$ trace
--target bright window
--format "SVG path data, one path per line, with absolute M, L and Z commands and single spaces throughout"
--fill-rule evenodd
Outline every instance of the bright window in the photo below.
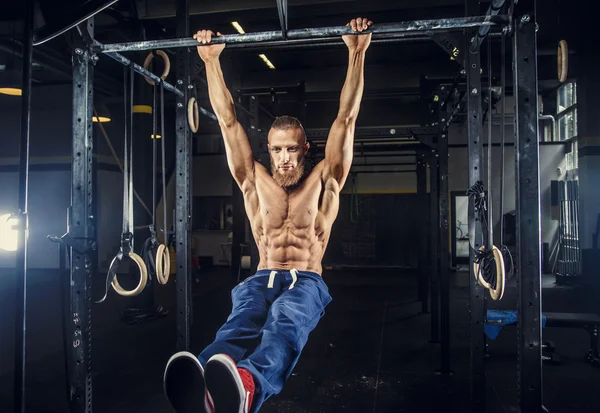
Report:
M 563 141 L 577 137 L 577 88 L 576 83 L 567 83 L 559 88 L 557 94 L 557 111 L 558 133 L 558 140 Z
M 13 228 L 17 225 L 17 219 L 13 217 L 12 219 L 10 214 L 0 215 L 0 250 L 4 250 L 6 251 L 13 252 L 17 250 L 18 240 L 17 230 Z

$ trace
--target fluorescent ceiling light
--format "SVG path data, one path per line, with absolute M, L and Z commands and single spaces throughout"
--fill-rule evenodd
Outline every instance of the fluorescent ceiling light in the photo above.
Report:
M 232 26 L 236 29 L 239 34 L 244 34 L 246 33 L 239 23 L 235 21 L 230 23 L 232 24 Z
M 0 88 L 0 94 L 2 94 L 12 96 L 22 96 L 22 89 L 19 88 L 3 87 L 4 88 Z
M 266 56 L 265 54 L 260 54 L 259 56 L 265 63 L 270 69 L 275 69 L 275 67 L 272 63 Z
M 157 135 L 159 134 L 155 135 L 151 135 L 151 139 L 154 139 L 156 136 L 156 139 L 161 139 L 161 135 Z
M 14 229 L 18 222 L 17 218 L 11 216 L 11 214 L 6 214 L 1 216 L 0 217 L 0 249 L 10 252 L 16 252 L 18 245 L 18 233 L 16 229 Z
M 259 56 L 265 63 L 270 69 L 275 69 L 275 67 L 269 59 L 267 58 L 265 54 L 260 54 Z M 239 34 L 243 34 L 247 33 L 245 31 L 240 24 L 236 21 L 232 22 L 231 21 L 232 26 L 236 29 Z
M 112 120 L 108 117 L 98 116 L 100 117 L 93 116 L 93 122 L 98 123 L 106 123 L 111 121 Z

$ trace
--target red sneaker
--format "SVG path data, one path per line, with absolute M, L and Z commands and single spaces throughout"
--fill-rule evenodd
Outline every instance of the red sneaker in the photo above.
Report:
M 215 413 L 214 406 L 212 399 L 206 388 L 204 375 L 204 371 L 196 356 L 188 352 L 183 351 L 175 354 L 170 358 L 166 366 L 163 379 L 163 384 L 164 392 L 170 404 L 177 413 Z
M 228 356 L 224 354 L 217 354 L 209 359 L 207 363 L 205 373 L 207 389 L 213 399 L 216 413 L 249 413 L 252 403 L 255 391 L 255 386 L 252 374 L 247 370 L 242 368 L 238 368 L 235 362 Z

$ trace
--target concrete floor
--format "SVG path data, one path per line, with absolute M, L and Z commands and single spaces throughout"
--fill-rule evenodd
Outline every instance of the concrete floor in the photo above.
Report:
M 334 299 L 318 327 L 312 334 L 298 365 L 283 392 L 265 403 L 261 413 L 373 412 L 378 413 L 424 412 L 470 412 L 469 391 L 469 329 L 467 307 L 469 298 L 468 279 L 466 273 L 453 273 L 451 293 L 451 376 L 436 375 L 435 371 L 439 366 L 439 345 L 430 343 L 430 314 L 420 314 L 415 276 L 391 271 L 373 273 L 331 271 L 324 274 Z M 93 380 L 93 409 L 103 413 L 167 413 L 171 411 L 162 394 L 162 373 L 166 361 L 175 349 L 174 289 L 172 281 L 170 287 L 156 291 L 157 302 L 171 311 L 166 317 L 129 326 L 120 321 L 120 313 L 128 305 L 127 298 L 112 296 L 105 304 L 94 305 Z M 544 365 L 544 401 L 550 412 L 597 412 L 600 404 L 600 368 L 591 367 L 583 358 L 588 349 L 589 339 L 584 330 L 544 329 L 544 339 L 553 340 L 562 359 L 561 365 Z M 201 274 L 194 286 L 194 324 L 192 328 L 192 351 L 197 353 L 212 340 L 217 329 L 227 316 L 231 306 L 229 290 L 236 283 L 227 270 L 220 269 Z M 490 358 L 486 362 L 486 413 L 517 412 L 516 328 L 505 328 L 496 341 L 489 341 Z M 27 374 L 28 413 L 67 412 L 63 352 L 55 351 L 29 364 Z M 544 280 L 544 311 L 589 311 L 584 298 L 586 292 L 575 288 L 555 288 L 551 281 Z M 42 323 L 43 317 L 32 316 L 29 331 L 35 346 L 46 337 L 55 344 L 62 334 L 58 325 L 51 329 Z M 12 373 L 0 377 L 0 412 L 12 412 Z M 505 299 L 499 303 L 489 302 L 490 308 L 514 309 L 517 295 L 515 286 L 508 288 Z M 53 302 L 56 311 L 56 298 L 47 290 L 39 296 Z

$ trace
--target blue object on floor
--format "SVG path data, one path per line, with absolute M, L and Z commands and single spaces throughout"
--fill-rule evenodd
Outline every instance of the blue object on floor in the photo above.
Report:
M 484 325 L 484 331 L 486 335 L 489 339 L 495 340 L 504 326 L 506 325 L 515 324 L 517 321 L 517 312 L 510 310 L 487 310 L 487 319 Z M 546 323 L 546 316 L 542 315 L 542 327 L 545 327 Z

